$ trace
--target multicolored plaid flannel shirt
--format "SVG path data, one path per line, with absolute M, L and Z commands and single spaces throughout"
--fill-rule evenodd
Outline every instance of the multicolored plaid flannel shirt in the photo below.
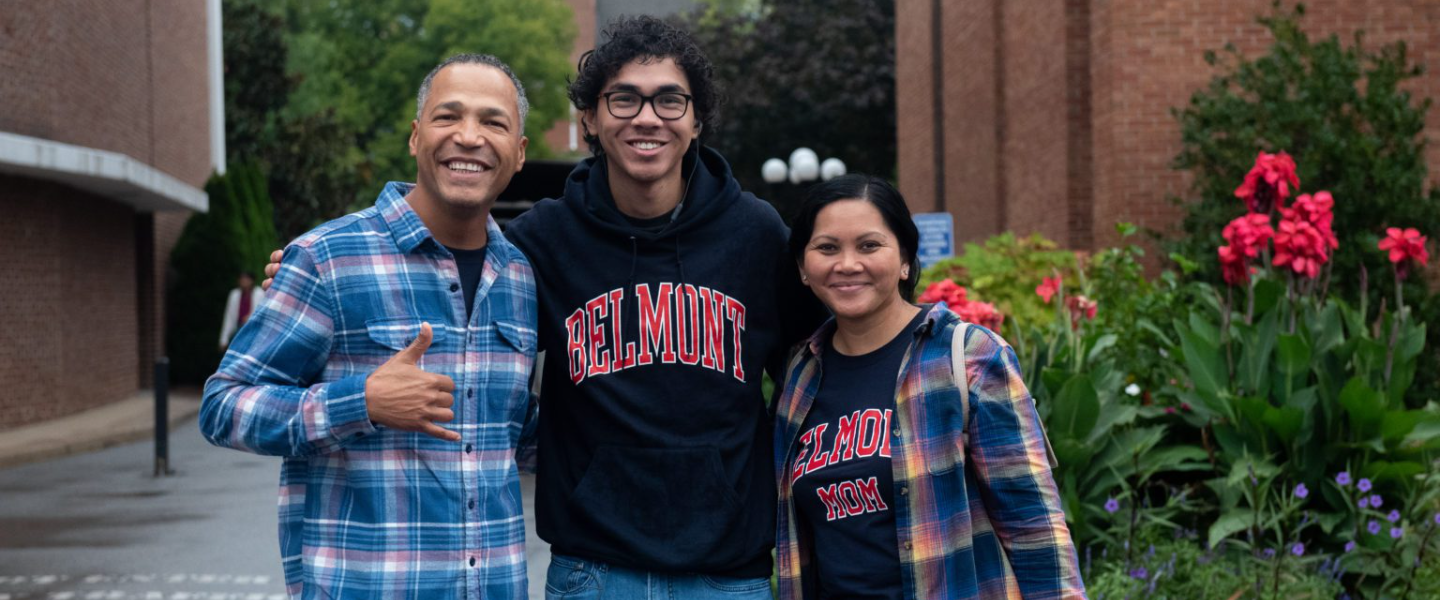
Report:
M 215 445 L 284 458 L 279 485 L 279 536 L 288 593 L 294 598 L 524 599 L 527 589 L 521 492 L 513 453 L 532 408 L 528 384 L 536 347 L 535 284 L 530 264 L 490 219 L 486 262 L 469 321 L 454 256 L 436 241 L 404 198 L 413 185 L 392 182 L 382 191 L 375 206 L 318 227 L 289 245 L 265 302 L 237 335 L 217 372 L 206 384 L 200 419 L 203 434 Z M 432 324 L 433 343 L 418 364 L 423 370 L 451 377 L 455 383 L 454 421 L 438 424 L 461 434 L 459 443 L 374 425 L 367 416 L 365 377 L 416 338 L 422 321 Z
M 964 340 L 966 376 L 970 389 L 968 424 L 963 416 L 950 355 L 952 334 L 961 320 L 941 303 L 931 307 L 906 354 L 899 375 L 891 440 L 898 550 L 903 571 L 903 597 L 910 600 L 1027 599 L 1084 599 L 1076 553 L 1062 512 L 1060 499 L 1049 465 L 1043 431 L 1031 396 L 1025 388 L 1014 352 L 1003 339 L 983 327 L 971 325 Z M 809 529 L 795 513 L 790 474 L 803 424 L 821 383 L 821 355 L 835 328 L 833 320 L 821 328 L 792 360 L 777 408 L 775 465 L 779 492 L 777 554 L 779 598 L 785 600 L 815 597 Z M 968 431 L 969 448 L 963 446 L 961 432 Z

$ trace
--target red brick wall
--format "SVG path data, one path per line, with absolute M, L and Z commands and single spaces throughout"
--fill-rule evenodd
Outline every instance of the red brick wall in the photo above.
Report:
M 997 151 L 1000 129 L 997 71 L 998 49 L 995 41 L 999 14 L 996 0 L 969 2 L 945 2 L 940 21 L 940 44 L 944 51 L 940 62 L 943 111 L 943 180 L 945 209 L 954 214 L 957 239 L 977 239 L 1001 227 L 1005 207 L 998 201 L 1002 188 L 1000 161 L 1002 155 Z M 931 1 L 896 2 L 897 152 L 899 185 L 913 213 L 937 211 L 937 189 L 935 145 L 934 74 L 933 50 L 934 15 Z
M 126 397 L 138 388 L 134 213 L 128 207 L 63 186 L 30 179 L 0 175 L 0 241 L 0 264 L 5 264 L 4 286 L 0 291 L 0 372 L 0 429 L 60 416 Z
M 1096 144 L 1095 222 L 1097 246 L 1116 242 L 1112 223 L 1123 219 L 1162 229 L 1178 220 L 1183 211 L 1164 202 L 1165 195 L 1189 196 L 1189 176 L 1169 169 L 1168 163 L 1180 149 L 1178 125 L 1168 112 L 1171 107 L 1183 106 L 1193 92 L 1206 84 L 1216 71 L 1203 62 L 1203 52 L 1231 42 L 1248 55 L 1259 55 L 1270 43 L 1270 37 L 1253 19 L 1270 11 L 1270 0 L 1230 0 L 1205 2 L 1120 0 L 1096 3 L 1093 24 L 1108 31 L 1102 43 L 1096 35 L 1093 94 L 1096 132 L 1106 129 L 1108 141 Z M 1313 39 L 1338 33 L 1347 46 L 1355 29 L 1364 29 L 1366 46 L 1372 48 L 1398 40 L 1406 40 L 1412 58 L 1430 70 L 1410 88 L 1419 95 L 1440 99 L 1440 28 L 1440 3 L 1433 0 L 1323 0 L 1306 2 L 1307 13 L 1301 23 Z M 1440 145 L 1432 144 L 1427 153 L 1432 181 L 1440 181 Z M 1433 141 L 1440 132 L 1440 111 L 1432 109 L 1427 118 L 1427 134 Z
M 199 0 L 54 0 L 45 2 L 9 2 L 0 13 L 0 108 L 0 131 L 122 153 L 198 187 L 203 184 L 210 171 L 205 3 Z
M 1038 232 L 1076 249 L 1092 249 L 1116 243 L 1115 223 L 1123 220 L 1162 230 L 1177 222 L 1183 211 L 1165 201 L 1167 195 L 1188 196 L 1189 176 L 1168 167 L 1180 148 L 1178 125 L 1169 110 L 1182 105 L 1217 72 L 1203 62 L 1203 52 L 1232 42 L 1248 55 L 1262 53 L 1271 40 L 1254 18 L 1270 11 L 1271 0 L 1036 0 L 1027 3 L 992 0 L 943 0 L 945 195 L 962 241 L 1009 230 L 1024 234 Z M 901 188 L 917 211 L 934 207 L 931 77 L 930 1 L 897 2 L 897 121 Z M 1440 0 L 1318 0 L 1307 2 L 1303 25 L 1313 38 L 1339 33 L 1348 45 L 1355 29 L 1364 29 L 1368 48 L 1405 39 L 1412 59 L 1430 71 L 1410 86 L 1417 97 L 1440 98 Z M 1440 186 L 1440 109 L 1427 115 L 1431 180 Z
M 576 64 L 581 54 L 594 48 L 596 29 L 596 0 L 568 0 L 573 12 L 576 35 L 570 58 L 570 64 Z M 570 119 L 563 119 L 558 121 L 544 134 L 547 145 L 557 155 L 569 154 L 570 126 Z M 588 148 L 583 139 L 583 133 L 577 129 L 576 144 L 580 153 L 588 154 Z
M 1028 228 L 1062 244 L 1069 244 L 1069 200 L 1067 192 L 1067 138 L 1068 132 L 1066 74 L 1066 25 L 1065 0 L 1032 0 L 1025 2 L 1004 2 L 1001 18 L 1001 40 L 1004 87 L 1002 92 L 1004 132 L 1000 147 L 1004 182 L 1004 211 L 1007 223 L 1025 223 Z
M 0 175 L 0 257 L 8 266 L 0 292 L 0 418 L 0 429 L 52 418 L 127 397 L 149 382 L 150 359 L 163 352 L 164 281 L 169 255 L 189 212 L 158 213 L 153 228 L 139 227 L 134 209 L 113 200 L 44 181 Z M 205 2 L 194 0 L 55 0 L 48 2 L 8 3 L 0 13 L 0 129 L 8 132 L 121 153 L 199 188 L 211 173 Z M 154 229 L 148 268 L 137 266 L 137 252 L 146 247 L 136 237 Z M 148 271 L 155 274 L 141 290 L 137 279 Z
M 931 49 L 931 8 L 928 1 L 896 2 L 896 67 L 897 147 L 898 177 L 902 192 L 912 212 L 930 212 L 935 210 L 934 147 L 932 110 L 933 80 L 932 72 L 934 55 Z M 949 135 L 959 136 L 962 132 L 956 131 Z

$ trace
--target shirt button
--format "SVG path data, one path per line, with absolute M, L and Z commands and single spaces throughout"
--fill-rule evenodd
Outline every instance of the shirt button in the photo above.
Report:
M 901 436 L 901 431 L 898 427 L 892 430 L 892 432 L 893 436 L 897 438 Z
M 905 545 L 906 550 L 910 550 L 913 548 L 912 543 L 907 541 Z M 472 560 L 472 565 L 473 563 L 473 558 Z
M 908 495 L 908 487 L 903 486 L 899 488 L 899 492 L 902 496 L 907 495 Z
M 464 450 L 467 454 L 472 452 L 473 447 L 471 444 L 467 444 Z
M 473 499 L 471 500 L 470 500 L 468 505 L 470 509 L 474 509 L 476 505 L 475 501 Z
M 459 290 L 460 288 L 459 284 L 457 283 L 452 283 L 449 288 L 451 292 L 455 292 Z
M 473 567 L 475 565 L 476 561 L 474 557 L 473 556 L 469 558 L 469 565 Z
M 467 397 L 473 399 L 474 397 L 474 391 L 475 390 L 471 389 L 467 391 Z

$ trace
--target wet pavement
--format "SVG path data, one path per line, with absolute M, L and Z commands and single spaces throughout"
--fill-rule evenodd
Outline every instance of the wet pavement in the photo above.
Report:
M 172 476 L 153 478 L 153 443 L 142 442 L 91 453 L 0 470 L 0 600 L 279 600 L 285 597 L 276 531 L 276 498 L 279 460 L 210 446 L 200 436 L 193 420 L 176 428 L 171 437 L 170 462 Z M 533 479 L 522 478 L 526 507 L 531 598 L 543 598 L 543 576 L 549 560 L 548 547 L 535 536 L 531 514 L 533 503 Z

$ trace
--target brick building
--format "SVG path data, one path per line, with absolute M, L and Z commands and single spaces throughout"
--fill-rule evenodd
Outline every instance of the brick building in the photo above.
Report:
M 208 206 L 202 186 L 213 170 L 223 170 L 223 107 L 220 74 L 220 0 L 59 0 L 52 2 L 7 2 L 0 14 L 0 215 L 0 265 L 0 426 L 0 430 L 69 414 L 125 398 L 150 385 L 154 358 L 163 351 L 164 275 L 170 251 L 189 215 Z
M 915 212 L 947 211 L 955 215 L 957 239 L 974 240 L 1008 230 L 1023 234 L 1037 232 L 1073 249 L 1097 249 L 1117 242 L 1113 224 L 1124 220 L 1162 231 L 1183 216 L 1181 209 L 1164 201 L 1167 195 L 1189 196 L 1189 177 L 1168 167 L 1180 148 L 1179 126 L 1169 109 L 1181 106 L 1217 72 L 1203 61 L 1203 52 L 1232 43 L 1248 56 L 1262 53 L 1272 41 L 1254 17 L 1271 11 L 1271 0 L 906 0 L 897 2 L 897 131 L 900 186 Z M 1429 69 L 1410 89 L 1419 97 L 1440 98 L 1440 3 L 1435 0 L 1309 0 L 1302 25 L 1312 37 L 1338 33 L 1348 45 L 1352 31 L 1365 30 L 1367 47 L 1405 40 L 1413 60 Z M 1433 183 L 1440 174 L 1440 144 L 1431 143 L 1426 154 Z M 1440 129 L 1440 111 L 1430 110 L 1426 124 L 1431 140 Z

